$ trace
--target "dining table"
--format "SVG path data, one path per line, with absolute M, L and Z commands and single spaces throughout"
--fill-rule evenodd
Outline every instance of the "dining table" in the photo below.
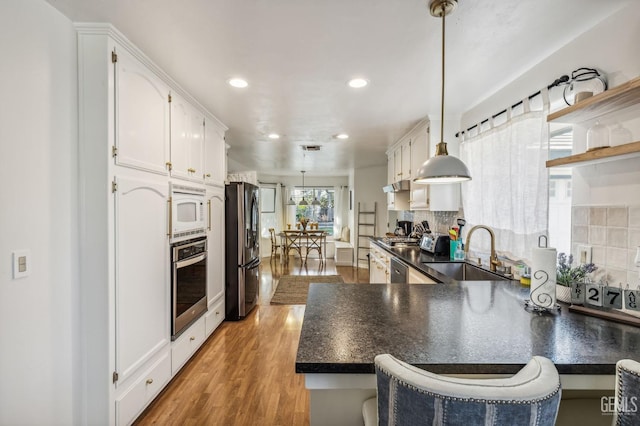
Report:
M 282 252 L 280 257 L 281 263 L 287 263 L 290 250 L 297 250 L 303 264 L 306 264 L 307 257 L 310 251 L 315 250 L 319 253 L 319 259 L 323 264 L 326 260 L 327 232 L 323 230 L 299 229 L 287 229 L 278 233 L 281 239 L 281 248 Z

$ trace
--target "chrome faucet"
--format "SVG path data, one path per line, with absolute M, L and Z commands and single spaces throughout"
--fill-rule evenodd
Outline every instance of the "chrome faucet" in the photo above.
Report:
M 475 225 L 468 231 L 465 244 L 465 258 L 467 258 L 470 245 L 469 246 L 471 236 L 476 229 L 484 229 L 488 231 L 490 235 L 491 245 L 490 263 L 489 267 L 492 272 L 496 272 L 496 267 L 502 265 L 502 261 L 498 260 L 497 254 L 495 250 L 495 235 L 492 229 L 487 226 L 483 225 Z

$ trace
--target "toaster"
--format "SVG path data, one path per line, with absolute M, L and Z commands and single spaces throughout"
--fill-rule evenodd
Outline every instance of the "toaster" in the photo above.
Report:
M 429 234 L 424 234 L 420 241 L 420 248 L 425 251 L 434 255 L 445 255 L 449 256 L 450 252 L 450 239 L 448 235 L 435 233 Z

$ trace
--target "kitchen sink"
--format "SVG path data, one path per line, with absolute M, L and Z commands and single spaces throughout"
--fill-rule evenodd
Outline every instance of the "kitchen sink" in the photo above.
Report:
M 423 262 L 422 264 L 440 273 L 458 281 L 467 281 L 471 280 L 478 281 L 483 281 L 508 280 L 510 279 L 500 275 L 470 264 L 461 262 Z

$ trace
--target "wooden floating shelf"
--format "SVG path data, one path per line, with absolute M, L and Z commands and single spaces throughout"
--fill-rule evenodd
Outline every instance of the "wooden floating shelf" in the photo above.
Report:
M 563 166 L 579 166 L 629 158 L 640 156 L 640 141 L 639 141 L 612 147 L 603 148 L 583 153 L 546 161 L 546 167 L 549 168 Z
M 640 103 L 640 76 L 614 88 L 607 90 L 547 116 L 547 122 L 578 123 L 594 119 L 630 106 Z

